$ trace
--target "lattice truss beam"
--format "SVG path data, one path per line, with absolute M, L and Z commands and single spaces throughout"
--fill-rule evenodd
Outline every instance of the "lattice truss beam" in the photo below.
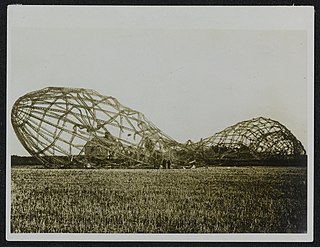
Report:
M 17 100 L 12 108 L 11 121 L 17 137 L 29 153 L 48 166 L 55 167 L 61 167 L 73 165 L 91 165 L 96 166 L 108 164 L 114 166 L 139 166 L 143 165 L 158 167 L 165 162 L 172 162 L 176 164 L 184 164 L 195 160 L 204 161 L 211 159 L 229 158 L 233 156 L 251 158 L 263 158 L 277 155 L 288 156 L 306 154 L 302 145 L 289 130 L 278 122 L 270 119 L 260 118 L 241 122 L 196 143 L 189 141 L 184 144 L 179 143 L 161 131 L 141 113 L 120 104 L 115 98 L 102 95 L 93 90 L 72 88 L 51 87 L 28 93 Z

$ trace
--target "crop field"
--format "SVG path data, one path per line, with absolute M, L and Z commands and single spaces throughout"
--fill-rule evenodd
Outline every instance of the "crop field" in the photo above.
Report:
M 37 169 L 13 168 L 11 184 L 11 232 L 16 233 L 261 233 L 279 233 L 306 232 L 307 198 L 306 200 L 307 182 L 306 168 L 291 167 L 211 167 L 213 168 L 157 170 L 75 169 Z

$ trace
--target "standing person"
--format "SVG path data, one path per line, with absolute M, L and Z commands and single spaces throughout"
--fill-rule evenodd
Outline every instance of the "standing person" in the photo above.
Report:
M 163 159 L 161 166 L 163 168 L 167 169 L 167 160 L 165 159 Z
M 169 158 L 166 163 L 167 167 L 165 168 L 170 169 L 171 167 L 171 160 Z

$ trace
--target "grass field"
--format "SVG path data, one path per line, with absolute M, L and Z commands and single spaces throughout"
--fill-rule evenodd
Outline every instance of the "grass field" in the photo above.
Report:
M 306 168 L 266 167 L 214 167 L 216 168 L 185 170 L 87 170 L 30 169 L 16 168 L 12 169 L 12 179 L 11 232 L 18 233 L 40 232 L 45 233 L 148 233 L 251 233 L 306 232 L 306 185 L 307 181 Z

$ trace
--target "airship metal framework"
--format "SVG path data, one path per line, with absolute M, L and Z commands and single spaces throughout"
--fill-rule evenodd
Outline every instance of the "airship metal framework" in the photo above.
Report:
M 216 160 L 237 158 L 250 159 L 264 159 L 272 157 L 280 157 L 285 158 L 305 155 L 305 149 L 299 140 L 284 126 L 276 121 L 262 117 L 244 121 L 229 127 L 222 131 L 196 142 L 189 141 L 183 144 L 176 141 L 158 128 L 141 113 L 128 107 L 123 106 L 117 99 L 109 96 L 104 96 L 93 90 L 77 88 L 48 87 L 37 91 L 31 92 L 19 98 L 15 103 L 12 109 L 11 119 L 14 130 L 18 138 L 27 151 L 47 166 L 51 167 L 90 166 L 97 167 L 101 166 L 120 167 L 160 167 L 164 164 L 173 163 L 183 165 L 196 161 L 201 162 L 208 162 L 208 160 Z

